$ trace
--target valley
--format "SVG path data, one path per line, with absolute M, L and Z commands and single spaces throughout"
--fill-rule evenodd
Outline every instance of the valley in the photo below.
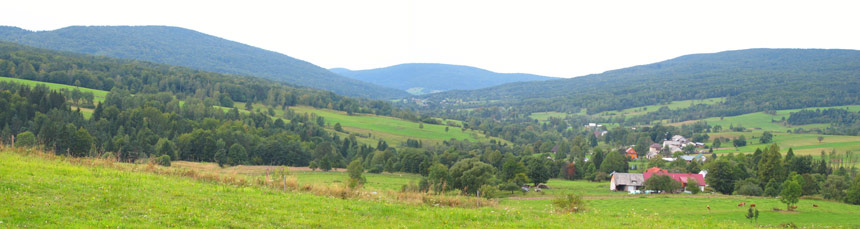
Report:
M 72 26 L 40 32 L 2 25 L 0 40 L 0 204 L 0 227 L 107 227 L 412 228 L 687 228 L 860 227 L 860 107 L 860 50 L 761 48 L 680 55 L 671 59 L 569 78 L 556 78 L 524 73 L 499 73 L 471 66 L 426 62 L 434 59 L 405 58 L 402 65 L 372 57 L 378 47 L 369 45 L 362 58 L 389 67 L 326 69 L 308 61 L 190 29 L 167 26 Z M 335 50 L 351 45 L 335 38 L 365 39 L 359 26 L 324 41 Z M 470 46 L 501 57 L 514 58 L 509 48 Z M 552 62 L 576 69 L 587 58 Z M 539 57 L 530 56 L 514 65 L 544 64 Z M 457 49 L 425 47 L 441 54 Z M 291 34 L 291 38 L 313 37 L 315 33 Z M 311 51 L 313 60 L 327 59 Z M 293 44 L 288 38 L 277 44 Z M 402 50 L 417 50 L 405 44 Z

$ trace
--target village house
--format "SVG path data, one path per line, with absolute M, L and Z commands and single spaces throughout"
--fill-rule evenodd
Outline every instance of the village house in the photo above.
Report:
M 707 159 L 707 157 L 700 153 L 696 155 L 687 155 L 681 156 L 679 157 L 689 163 L 690 162 L 696 161 L 704 163 Z
M 646 155 L 646 158 L 649 159 L 655 158 L 659 156 L 660 156 L 660 152 L 662 151 L 662 145 L 655 143 L 651 145 L 650 144 L 649 151 Z
M 667 140 L 663 142 L 662 148 L 668 148 L 670 153 L 679 152 L 679 151 L 683 151 L 683 148 L 688 145 L 692 145 L 696 144 L 687 140 L 687 139 L 680 135 L 675 135 L 670 139 L 672 140 Z
M 629 147 L 626 151 L 626 156 L 631 159 L 637 159 L 638 157 L 638 155 L 636 151 L 631 147 Z
M 632 194 L 636 192 L 636 190 L 640 190 L 644 188 L 644 183 L 645 179 L 643 174 L 635 173 L 613 173 L 613 174 L 610 180 L 610 191 L 626 191 Z

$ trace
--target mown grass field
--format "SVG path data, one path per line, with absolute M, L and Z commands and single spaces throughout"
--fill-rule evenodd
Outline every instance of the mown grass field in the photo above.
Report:
M 781 121 L 783 118 L 788 119 L 791 113 L 799 111 L 803 109 L 793 109 L 789 110 L 779 110 L 773 115 L 761 112 L 747 114 L 722 118 L 718 117 L 703 119 L 700 121 L 706 121 L 710 126 L 721 125 L 724 129 L 728 129 L 731 126 L 736 126 L 740 125 L 748 129 L 778 132 L 785 132 L 799 128 L 802 128 L 807 130 L 815 128 L 826 128 L 830 124 L 815 124 L 791 126 L 789 125 L 783 125 Z M 846 109 L 850 111 L 856 111 L 860 110 L 860 105 L 849 105 L 847 106 L 821 107 L 803 108 L 808 110 L 837 108 L 840 109 Z M 696 120 L 673 124 L 674 125 L 679 125 L 685 123 L 693 123 L 701 120 Z M 776 121 L 778 122 L 772 122 L 772 120 Z
M 258 186 L 238 186 L 145 172 L 144 165 L 121 165 L 127 169 L 119 169 L 90 164 L 85 160 L 73 161 L 60 158 L 50 159 L 0 151 L 0 223 L 0 227 L 239 227 L 296 227 L 363 228 L 415 227 L 422 228 L 453 227 L 524 227 L 529 228 L 548 227 L 552 228 L 633 227 L 663 228 L 692 227 L 739 227 L 748 224 L 710 219 L 691 221 L 645 214 L 627 214 L 596 209 L 579 214 L 564 214 L 541 208 L 519 207 L 547 200 L 516 205 L 474 208 L 435 207 L 431 205 L 398 203 L 385 200 L 347 199 L 296 192 L 284 192 Z
M 358 133 L 371 136 L 370 142 L 375 144 L 379 138 L 385 139 L 390 144 L 403 144 L 409 139 L 421 140 L 425 145 L 430 144 L 437 144 L 443 141 L 452 139 L 487 142 L 491 139 L 495 139 L 496 141 L 507 142 L 501 139 L 489 137 L 477 132 L 470 130 L 461 131 L 461 128 L 453 127 L 448 127 L 448 131 L 445 130 L 447 126 L 423 123 L 423 128 L 419 128 L 419 123 L 391 117 L 362 114 L 349 115 L 344 112 L 300 106 L 288 108 L 298 114 L 308 113 L 312 113 L 325 118 L 326 125 L 332 128 L 336 123 L 340 123 L 345 131 L 352 133 Z
M 726 98 L 708 98 L 710 99 L 694 100 L 690 100 L 674 101 L 670 103 L 666 104 L 661 104 L 630 108 L 619 111 L 606 111 L 595 114 L 597 116 L 618 116 L 622 115 L 630 117 L 642 115 L 659 110 L 662 107 L 666 107 L 672 110 L 689 107 L 693 105 L 700 104 L 715 104 L 723 102 Z
M 77 89 L 83 92 L 89 92 L 93 93 L 94 97 L 93 98 L 94 102 L 100 103 L 103 102 L 108 92 L 108 91 L 79 87 L 68 85 L 52 83 L 37 81 L 27 80 L 15 78 L 4 77 L 0 77 L 0 81 L 7 81 L 25 85 L 34 86 L 42 84 L 53 90 L 57 90 L 64 89 L 70 91 Z
M 843 153 L 846 151 L 860 152 L 860 136 L 819 135 L 816 134 L 797 134 L 775 133 L 773 140 L 780 148 L 784 153 L 788 148 L 792 148 L 796 155 L 819 155 L 821 151 L 829 152 L 835 149 L 839 153 Z M 763 149 L 773 143 L 761 144 L 758 139 L 750 139 L 754 134 L 758 134 L 758 138 L 762 133 L 758 133 L 736 133 L 737 135 L 744 134 L 747 139 L 748 145 L 737 149 L 731 147 L 731 143 L 723 143 L 723 148 L 714 151 L 716 153 L 743 152 L 745 153 L 754 152 L 757 147 Z M 818 142 L 818 136 L 825 137 L 822 141 Z M 720 135 L 723 136 L 731 136 L 729 135 Z

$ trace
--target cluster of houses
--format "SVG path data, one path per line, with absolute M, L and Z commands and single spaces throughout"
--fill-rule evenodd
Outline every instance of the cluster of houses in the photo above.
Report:
M 680 135 L 675 135 L 669 140 L 665 140 L 662 144 L 655 143 L 649 146 L 649 152 L 644 156 L 648 159 L 657 158 L 661 158 L 667 161 L 673 161 L 677 158 L 663 157 L 662 152 L 666 151 L 670 153 L 679 152 L 684 152 L 683 148 L 690 146 L 694 146 L 698 148 L 701 148 L 705 146 L 704 143 L 694 142 L 688 140 Z M 700 153 L 697 155 L 687 155 L 680 158 L 689 162 L 694 160 L 698 160 L 702 162 L 708 159 Z M 630 155 L 631 147 L 628 151 L 628 155 Z M 636 157 L 630 157 L 634 159 L 638 157 Z M 635 151 L 632 152 L 635 154 Z
M 641 193 L 645 188 L 645 181 L 656 175 L 666 175 L 679 182 L 682 184 L 680 191 L 687 191 L 696 188 L 703 192 L 707 184 L 704 178 L 707 174 L 707 172 L 703 171 L 697 174 L 689 173 L 670 173 L 666 170 L 655 167 L 647 169 L 644 173 L 613 173 L 610 180 L 610 191 L 625 191 L 632 194 L 637 193 Z M 687 187 L 688 182 L 695 179 L 698 187 Z

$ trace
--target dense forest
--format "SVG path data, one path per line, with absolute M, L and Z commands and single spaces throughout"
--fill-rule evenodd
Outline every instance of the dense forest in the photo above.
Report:
M 239 164 L 268 164 L 307 165 L 313 158 L 310 152 L 322 144 L 336 145 L 340 156 L 351 159 L 360 153 L 370 154 L 371 147 L 358 145 L 354 138 L 341 139 L 323 130 L 324 121 L 319 117 L 289 111 L 288 106 L 302 105 L 333 109 L 354 113 L 369 113 L 381 115 L 399 115 L 405 118 L 417 119 L 410 112 L 398 110 L 387 102 L 348 98 L 320 90 L 294 87 L 257 78 L 206 72 L 158 64 L 56 52 L 0 42 L 0 76 L 58 83 L 111 91 L 102 103 L 94 104 L 92 94 L 77 91 L 53 91 L 44 86 L 30 86 L 6 82 L 0 83 L 3 99 L 0 103 L 0 117 L 3 141 L 8 143 L 13 135 L 31 139 L 27 144 L 43 145 L 57 152 L 78 156 L 110 154 L 126 161 L 165 155 L 173 159 Z M 266 104 L 270 109 L 284 109 L 288 111 L 284 117 L 272 117 L 273 112 L 234 107 L 234 102 Z M 84 119 L 78 107 L 94 107 L 91 119 Z M 331 166 L 341 166 L 342 160 L 331 159 Z
M 182 28 L 162 26 L 74 26 L 51 31 L 33 32 L 14 27 L 0 26 L 0 40 L 13 42 L 36 47 L 112 57 L 134 59 L 179 66 L 183 66 L 208 71 L 262 77 L 292 84 L 328 90 L 345 96 L 384 99 L 404 97 L 410 95 L 404 91 L 384 87 L 340 76 L 313 64 L 278 53 L 250 46 Z
M 678 110 L 650 113 L 637 122 L 643 123 L 649 120 L 670 119 L 681 121 L 710 117 L 733 116 L 752 112 L 822 106 L 830 106 L 860 103 L 860 51 L 844 50 L 755 49 L 705 54 L 688 55 L 657 63 L 610 71 L 604 73 L 573 78 L 534 82 L 513 83 L 484 89 L 468 91 L 453 91 L 423 96 L 427 106 L 415 106 L 435 115 L 489 118 L 488 114 L 472 112 L 468 114 L 453 114 L 463 108 L 486 108 L 499 107 L 511 110 L 493 118 L 517 117 L 535 112 L 550 111 L 577 113 L 584 109 L 589 114 L 648 105 L 666 104 L 672 101 L 713 98 L 725 98 L 725 102 Z
M 553 79 L 554 78 L 530 74 L 512 73 L 497 73 L 474 67 L 456 65 L 421 63 L 413 63 L 396 65 L 382 68 L 355 71 L 341 68 L 331 69 L 331 71 L 347 77 L 397 89 L 406 90 L 421 88 L 421 94 L 452 90 L 467 90 L 484 88 L 514 82 L 537 81 Z M 420 91 L 412 91 L 415 93 Z

